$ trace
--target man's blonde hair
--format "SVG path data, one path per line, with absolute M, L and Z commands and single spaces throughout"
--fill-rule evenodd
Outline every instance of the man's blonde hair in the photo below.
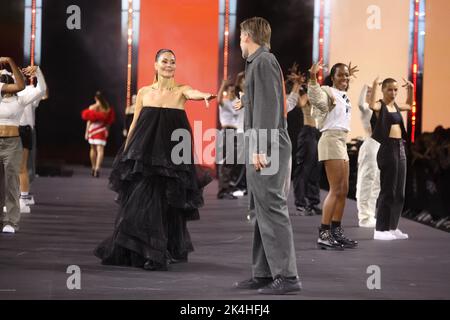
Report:
M 264 46 L 270 49 L 271 32 L 271 28 L 269 22 L 265 19 L 261 17 L 254 17 L 241 22 L 240 27 L 241 31 L 248 33 L 254 42 L 259 45 Z

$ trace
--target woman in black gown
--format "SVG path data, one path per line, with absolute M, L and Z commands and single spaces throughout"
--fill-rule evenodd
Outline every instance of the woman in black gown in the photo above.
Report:
M 95 255 L 101 259 L 103 264 L 142 267 L 147 270 L 167 270 L 168 264 L 187 261 L 188 253 L 194 250 L 185 221 L 199 219 L 199 209 L 203 204 L 202 188 L 212 179 L 194 163 L 192 150 L 187 157 L 190 161 L 184 161 L 179 164 L 171 158 L 172 150 L 180 141 L 171 141 L 172 132 L 177 129 L 183 129 L 191 133 L 190 126 L 184 108 L 186 100 L 205 100 L 208 107 L 208 100 L 215 98 L 212 94 L 203 93 L 188 86 L 174 83 L 174 75 L 176 66 L 174 53 L 167 49 L 162 49 L 156 54 L 155 63 L 156 76 L 153 84 L 139 89 L 134 116 L 126 141 L 116 157 L 109 180 L 111 188 L 118 193 L 119 211 L 112 236 L 102 242 L 95 250 Z

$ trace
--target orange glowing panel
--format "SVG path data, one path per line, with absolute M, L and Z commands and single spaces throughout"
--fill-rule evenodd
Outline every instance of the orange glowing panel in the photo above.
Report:
M 218 25 L 219 21 L 219 1 L 203 0 L 178 0 L 172 3 L 162 0 L 141 0 L 139 49 L 138 56 L 138 88 L 151 84 L 154 76 L 154 58 L 157 51 L 162 48 L 172 49 L 175 53 L 177 66 L 175 79 L 177 83 L 188 84 L 194 88 L 204 92 L 217 94 L 219 47 Z M 211 103 L 209 109 L 205 109 L 205 103 L 201 101 L 197 102 L 187 102 L 186 109 L 193 131 L 194 129 L 194 121 L 201 121 L 201 128 L 203 132 L 207 129 L 217 127 L 217 105 L 215 101 Z M 215 163 L 204 163 L 202 155 L 196 152 L 200 162 L 211 167 L 215 167 Z M 212 143 L 210 141 L 203 141 L 203 149 Z

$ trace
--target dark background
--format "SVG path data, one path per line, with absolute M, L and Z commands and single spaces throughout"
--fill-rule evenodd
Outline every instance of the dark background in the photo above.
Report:
M 45 75 L 49 89 L 49 99 L 41 102 L 36 115 L 36 123 L 38 143 L 38 167 L 76 163 L 88 164 L 88 144 L 84 139 L 85 123 L 80 116 L 81 110 L 87 107 L 94 102 L 93 96 L 97 90 L 101 90 L 114 108 L 117 114 L 117 121 L 111 128 L 106 154 L 112 157 L 123 142 L 122 134 L 126 89 L 126 40 L 121 33 L 121 0 L 43 0 L 42 15 L 42 36 L 41 67 Z M 260 0 L 239 0 L 237 8 L 237 22 L 253 16 L 264 16 L 272 25 L 272 52 L 277 56 L 285 74 L 294 61 L 298 62 L 302 70 L 309 68 L 312 60 L 312 47 L 314 0 L 303 1 L 289 0 L 280 1 Z M 24 1 L 14 0 L 1 0 L 0 21 L 0 56 L 11 56 L 21 65 L 28 63 L 23 57 Z M 230 53 L 229 72 L 233 77 L 245 67 L 239 47 L 239 28 L 237 28 L 234 39 L 230 39 Z M 69 30 L 65 25 L 69 16 L 66 12 L 67 7 L 75 4 L 81 8 L 81 30 Z M 301 116 L 299 109 L 289 113 L 289 127 L 293 138 L 296 136 Z

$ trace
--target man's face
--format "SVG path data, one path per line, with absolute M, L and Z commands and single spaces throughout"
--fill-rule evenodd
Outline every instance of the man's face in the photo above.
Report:
M 245 59 L 247 59 L 248 55 L 248 44 L 249 36 L 247 32 L 243 31 L 241 31 L 240 36 L 240 45 L 242 53 L 242 57 Z

